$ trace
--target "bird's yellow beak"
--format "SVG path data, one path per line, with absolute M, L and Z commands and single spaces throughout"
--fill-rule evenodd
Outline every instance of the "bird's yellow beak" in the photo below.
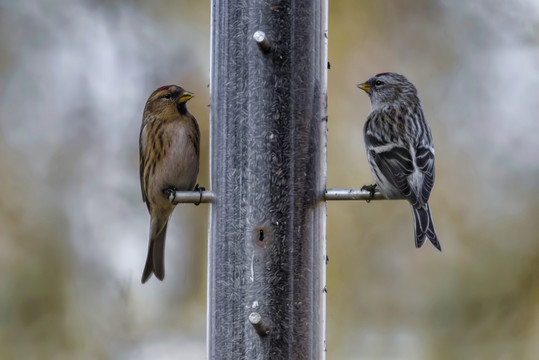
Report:
M 371 89 L 371 87 L 366 83 L 360 83 L 362 84 L 358 84 L 357 87 L 365 91 L 365 92 L 369 92 Z
M 189 100 L 194 97 L 194 94 L 188 91 L 186 91 L 184 90 L 183 94 L 180 96 L 179 101 L 180 103 L 184 103 L 188 101 Z

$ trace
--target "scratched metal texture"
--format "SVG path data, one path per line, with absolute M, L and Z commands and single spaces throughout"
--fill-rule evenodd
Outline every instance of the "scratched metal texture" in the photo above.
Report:
M 216 196 L 211 208 L 208 278 L 208 359 L 324 359 L 325 261 L 325 205 L 323 198 L 325 188 L 326 85 L 325 11 L 321 0 L 303 1 L 214 0 L 212 6 L 211 115 L 211 188 Z M 252 312 L 259 312 L 270 333 L 266 336 L 260 337 L 247 319 Z M 265 31 L 271 46 L 270 52 L 263 53 L 252 38 L 257 30 Z

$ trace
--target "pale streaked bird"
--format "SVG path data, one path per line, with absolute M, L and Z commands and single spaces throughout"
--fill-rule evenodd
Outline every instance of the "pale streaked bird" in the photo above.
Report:
M 167 226 L 169 217 L 174 209 L 174 205 L 169 200 L 176 191 L 189 191 L 195 188 L 199 167 L 200 134 L 197 122 L 187 109 L 186 102 L 192 98 L 193 94 L 176 85 L 168 85 L 159 88 L 153 92 L 147 101 L 144 111 L 139 140 L 140 160 L 140 178 L 143 200 L 146 204 L 150 215 L 150 229 L 148 253 L 141 280 L 144 284 L 153 273 L 158 279 L 163 280 L 165 274 L 164 265 L 164 251 Z
M 367 157 L 377 185 L 364 186 L 373 193 L 375 187 L 378 187 L 381 194 L 388 198 L 404 198 L 408 200 L 412 207 L 414 221 L 415 243 L 416 247 L 421 247 L 427 238 L 441 252 L 441 246 L 435 231 L 428 202 L 430 194 L 434 184 L 435 172 L 434 161 L 435 155 L 431 130 L 425 119 L 415 86 L 402 75 L 396 73 L 388 72 L 375 75 L 357 86 L 369 95 L 371 103 L 371 111 L 364 126 L 364 137 L 367 153 Z

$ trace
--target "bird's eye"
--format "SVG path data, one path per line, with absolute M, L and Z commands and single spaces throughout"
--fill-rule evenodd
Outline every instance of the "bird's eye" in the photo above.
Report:
M 164 95 L 163 98 L 168 99 L 172 98 L 171 97 L 171 95 L 172 94 L 168 93 Z
M 382 81 L 378 80 L 375 82 L 376 87 L 377 86 L 379 86 L 384 84 Z

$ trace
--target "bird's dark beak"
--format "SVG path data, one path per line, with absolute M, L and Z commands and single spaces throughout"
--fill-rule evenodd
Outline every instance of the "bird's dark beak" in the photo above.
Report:
M 357 87 L 363 90 L 368 93 L 370 92 L 371 88 L 367 83 L 360 83 L 362 84 L 358 84 Z
M 189 100 L 194 97 L 194 94 L 188 91 L 183 90 L 185 91 L 183 93 L 179 98 L 179 103 L 184 103 L 188 101 Z

